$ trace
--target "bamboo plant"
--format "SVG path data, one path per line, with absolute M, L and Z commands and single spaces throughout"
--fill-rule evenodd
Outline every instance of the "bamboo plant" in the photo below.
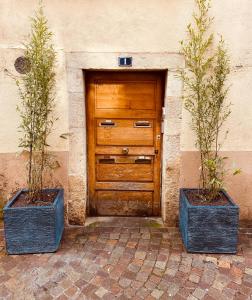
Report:
M 55 83 L 55 74 L 54 69 L 55 65 L 56 53 L 52 44 L 52 33 L 48 27 L 47 20 L 44 15 L 42 5 L 36 13 L 35 17 L 31 19 L 31 33 L 29 41 L 25 44 L 24 58 L 27 63 L 27 72 L 19 78 L 15 79 L 19 90 L 21 102 L 17 109 L 20 114 L 21 120 L 20 128 L 22 133 L 20 140 L 19 146 L 28 151 L 28 177 L 27 181 L 29 198 L 30 203 L 41 200 L 42 192 L 44 184 L 44 175 L 49 163 L 48 154 L 48 137 L 51 132 L 55 119 L 54 113 L 55 103 L 54 95 Z
M 213 20 L 210 16 L 209 18 L 210 0 L 196 0 L 197 11 L 193 16 L 193 23 L 187 26 L 187 33 L 188 37 L 185 41 L 181 41 L 182 52 L 185 58 L 186 65 L 186 69 L 180 73 L 184 83 L 184 94 L 183 99 L 186 110 L 191 114 L 192 120 L 192 128 L 196 137 L 196 146 L 200 153 L 200 160 L 201 164 L 200 171 L 200 189 L 204 191 L 202 195 L 203 200 L 208 201 L 215 200 L 224 184 L 224 176 L 226 172 L 224 164 L 226 157 L 222 157 L 219 152 L 221 147 L 221 136 L 225 138 L 228 132 L 223 134 L 222 129 L 225 122 L 231 113 L 230 104 L 227 100 L 228 87 L 226 86 L 227 78 L 230 72 L 230 66 L 228 53 L 223 40 L 222 36 L 215 47 L 215 36 L 210 31 Z

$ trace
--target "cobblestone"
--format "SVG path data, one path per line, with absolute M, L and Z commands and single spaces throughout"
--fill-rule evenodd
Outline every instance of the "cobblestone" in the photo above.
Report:
M 146 226 L 146 219 L 118 219 L 109 222 L 101 223 L 95 226 L 88 226 L 84 228 L 66 228 L 61 246 L 57 253 L 11 256 L 6 255 L 4 248 L 0 248 L 0 299 L 57 299 L 61 300 L 70 299 L 82 299 L 86 300 L 101 299 L 153 299 L 173 299 L 177 300 L 194 299 L 212 300 L 233 299 L 252 299 L 252 234 L 240 234 L 240 243 L 237 255 L 193 254 L 187 253 L 183 247 L 178 229 L 150 226 Z M 0 234 L 0 245 L 4 245 L 3 230 Z
M 164 292 L 160 290 L 154 289 L 151 294 L 151 296 L 152 296 L 156 299 L 160 299 Z
M 199 283 L 200 279 L 200 276 L 199 276 L 195 274 L 191 274 L 189 277 L 189 279 L 190 281 L 195 283 Z

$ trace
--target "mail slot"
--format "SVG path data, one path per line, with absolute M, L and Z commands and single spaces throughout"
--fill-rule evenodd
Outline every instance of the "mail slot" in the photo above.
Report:
M 138 157 L 135 161 L 136 164 L 151 164 L 152 160 L 150 157 Z
M 128 157 L 122 156 L 98 156 L 97 158 L 97 162 L 100 164 L 134 164 L 135 162 L 136 157 L 134 156 L 126 156 Z
M 116 125 L 116 123 L 114 121 L 110 120 L 103 120 L 105 121 L 101 121 L 99 124 L 100 127 L 115 127 Z
M 99 161 L 100 164 L 111 164 L 115 163 L 115 159 L 113 158 L 100 158 Z
M 134 123 L 134 127 L 137 128 L 151 128 L 151 123 L 148 121 L 135 121 Z

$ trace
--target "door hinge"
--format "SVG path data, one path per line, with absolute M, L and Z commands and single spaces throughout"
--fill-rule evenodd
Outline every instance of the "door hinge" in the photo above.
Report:
M 162 120 L 164 120 L 166 116 L 166 108 L 164 107 L 162 107 Z

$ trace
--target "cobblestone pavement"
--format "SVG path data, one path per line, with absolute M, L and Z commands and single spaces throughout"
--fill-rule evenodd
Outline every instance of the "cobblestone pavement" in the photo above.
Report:
M 190 299 L 252 299 L 252 237 L 251 230 L 241 230 L 239 250 L 238 255 L 209 255 L 189 254 L 184 251 L 178 229 L 174 228 L 165 228 L 155 221 L 148 219 L 119 218 L 115 219 L 110 218 L 108 222 L 93 223 L 84 228 L 66 228 L 61 248 L 57 253 L 33 255 L 7 256 L 4 252 L 3 243 L 3 232 L 0 232 L 0 269 L 0 299 L 115 299 Z

